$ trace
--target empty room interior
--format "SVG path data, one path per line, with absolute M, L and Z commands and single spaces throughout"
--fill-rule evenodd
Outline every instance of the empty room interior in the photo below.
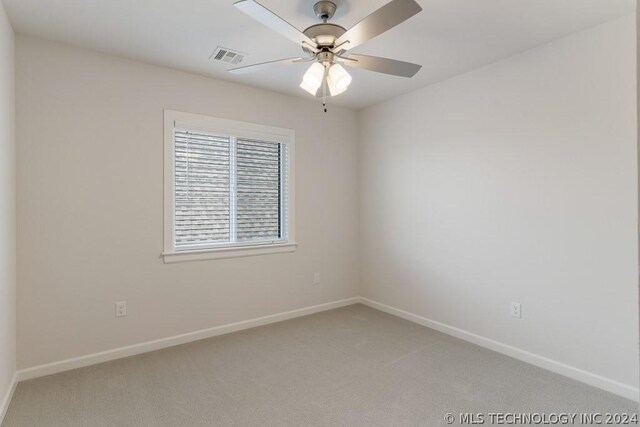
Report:
M 233 426 L 637 425 L 640 395 L 637 3 L 627 0 L 0 0 L 0 423 L 1 427 Z

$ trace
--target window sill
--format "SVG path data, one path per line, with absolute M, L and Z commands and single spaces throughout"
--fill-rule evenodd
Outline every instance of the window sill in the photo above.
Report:
M 187 250 L 164 252 L 162 254 L 165 264 L 172 263 L 207 260 L 231 258 L 264 255 L 279 253 L 294 252 L 298 243 L 283 243 L 281 244 L 258 245 L 201 249 L 195 250 Z

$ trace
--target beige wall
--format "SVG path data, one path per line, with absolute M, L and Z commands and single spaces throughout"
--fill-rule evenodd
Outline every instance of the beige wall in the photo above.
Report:
M 2 418 L 3 403 L 10 389 L 16 366 L 16 230 L 15 153 L 14 126 L 15 120 L 14 103 L 14 35 L 3 6 L 0 1 L 0 423 Z
M 631 15 L 364 110 L 361 117 L 361 206 L 362 296 L 483 336 L 629 386 L 629 391 L 638 386 L 638 284 L 635 32 L 635 18 Z M 508 315 L 511 300 L 522 303 L 522 320 Z
M 354 112 L 332 106 L 324 115 L 320 103 L 286 96 L 21 36 L 17 37 L 18 212 L 19 216 L 18 365 L 23 368 L 331 301 L 358 295 L 357 222 L 357 120 Z M 295 253 L 164 265 L 160 256 L 163 246 L 163 112 L 165 108 L 293 129 L 296 133 L 296 239 L 300 245 Z M 128 317 L 114 318 L 114 301 L 128 300 Z M 313 286 L 313 273 L 321 272 L 322 284 Z

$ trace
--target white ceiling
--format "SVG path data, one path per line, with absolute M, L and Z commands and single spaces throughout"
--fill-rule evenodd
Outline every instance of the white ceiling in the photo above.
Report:
M 297 56 L 301 54 L 300 49 L 287 39 L 271 31 L 232 6 L 233 0 L 3 0 L 16 31 L 70 44 L 289 94 L 304 97 L 311 97 L 297 87 L 308 64 L 283 66 L 243 76 L 235 76 L 226 72 L 227 64 L 210 62 L 209 58 L 218 44 L 250 55 L 241 65 Z M 423 68 L 412 80 L 352 69 L 353 82 L 348 91 L 330 101 L 348 107 L 361 108 L 467 71 L 575 32 L 635 11 L 635 0 L 417 0 L 425 10 L 399 26 L 355 49 L 354 53 L 372 54 L 422 64 Z M 317 22 L 312 9 L 315 0 L 261 0 L 261 3 L 300 29 Z M 388 0 L 336 0 L 338 11 L 332 21 L 348 28 L 384 4 Z

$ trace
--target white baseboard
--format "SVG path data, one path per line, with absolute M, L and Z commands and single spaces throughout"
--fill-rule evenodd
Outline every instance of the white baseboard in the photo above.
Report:
M 157 350 L 242 330 L 273 323 L 354 304 L 359 302 L 359 298 L 355 297 L 289 311 L 224 325 L 161 339 L 77 357 L 23 369 L 17 372 L 17 381 L 22 381 L 87 366 Z
M 360 296 L 359 301 L 365 305 L 427 327 L 511 357 L 587 384 L 635 401 L 639 400 L 640 390 L 634 387 L 548 358 L 499 342 L 458 328 L 374 301 Z
M 14 393 L 18 380 L 17 371 L 13 376 L 12 381 L 9 388 L 6 393 L 3 400 L 0 403 L 0 425 L 2 425 L 5 416 Z
M 357 303 L 361 303 L 368 306 L 441 332 L 545 369 L 635 401 L 639 400 L 640 392 L 638 388 L 532 353 L 446 324 L 436 321 L 362 297 L 355 297 L 327 303 L 224 325 L 171 337 L 50 363 L 20 370 L 15 375 L 12 385 L 0 407 L 0 424 L 16 387 L 17 382 L 135 355 L 251 328 L 337 308 Z

